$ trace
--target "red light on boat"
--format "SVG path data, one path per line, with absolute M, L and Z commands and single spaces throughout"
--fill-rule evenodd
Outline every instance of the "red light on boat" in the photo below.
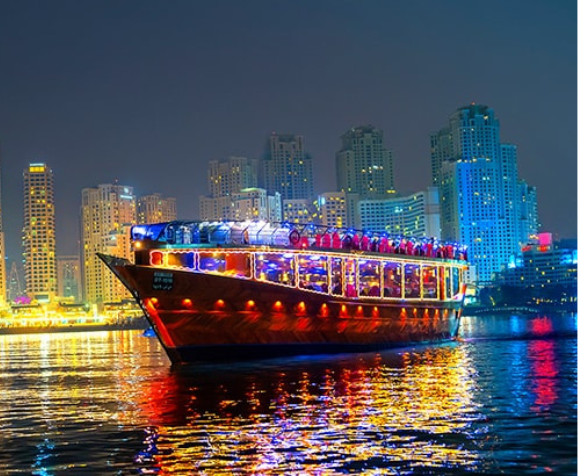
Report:
M 323 317 L 328 317 L 329 315 L 329 309 L 326 303 L 324 303 L 321 305 L 320 312 L 320 316 Z
M 161 265 L 163 261 L 163 255 L 161 252 L 157 251 L 152 251 L 150 254 L 150 261 L 151 265 Z
M 245 305 L 246 310 L 250 310 L 254 309 L 255 305 L 255 302 L 253 300 L 249 300 L 248 302 L 247 300 L 246 307 Z
M 403 318 L 407 318 L 407 312 L 405 308 L 402 308 L 400 313 L 400 317 Z
M 298 315 L 304 315 L 306 312 L 306 306 L 304 302 L 302 300 L 297 306 L 297 311 Z
M 340 317 L 344 317 L 343 318 L 349 317 L 347 310 L 347 306 L 344 304 L 342 304 L 340 310 Z
M 144 300 L 146 306 L 149 310 L 153 310 L 157 307 L 158 301 L 158 300 L 156 297 L 152 297 Z
M 273 310 L 277 312 L 282 312 L 284 309 L 284 307 L 281 301 L 276 301 L 273 305 Z
M 372 317 L 375 318 L 379 317 L 379 310 L 377 306 L 374 306 L 372 310 Z
M 356 309 L 356 317 L 364 317 L 363 307 L 360 305 L 358 305 Z
M 223 309 L 225 306 L 225 302 L 221 299 L 220 299 L 215 302 L 215 308 L 218 309 Z
M 413 308 L 413 315 L 416 316 L 417 316 L 417 308 Z
M 192 303 L 191 299 L 187 298 L 186 298 L 182 300 L 182 302 L 183 306 L 188 308 L 192 307 Z

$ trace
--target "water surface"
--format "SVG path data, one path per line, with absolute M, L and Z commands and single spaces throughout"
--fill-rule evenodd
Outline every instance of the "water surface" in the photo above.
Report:
M 327 475 L 350 474 L 576 474 L 576 400 L 577 370 L 576 316 L 488 316 L 463 319 L 460 341 L 442 345 L 407 348 L 376 353 L 267 360 L 241 364 L 195 365 L 172 369 L 156 338 L 143 337 L 139 331 L 0 336 L 0 474 L 71 475 L 188 474 Z

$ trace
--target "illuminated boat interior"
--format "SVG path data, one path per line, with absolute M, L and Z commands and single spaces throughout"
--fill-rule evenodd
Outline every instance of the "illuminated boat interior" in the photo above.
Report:
M 349 229 L 338 229 L 315 225 L 274 224 L 267 222 L 177 222 L 133 226 L 131 233 L 137 264 L 189 272 L 215 274 L 238 279 L 253 280 L 323 295 L 369 302 L 378 300 L 399 301 L 447 301 L 461 299 L 463 276 L 467 259 L 465 247 L 455 244 L 442 244 L 430 238 L 420 240 L 402 237 L 392 238 L 386 235 Z

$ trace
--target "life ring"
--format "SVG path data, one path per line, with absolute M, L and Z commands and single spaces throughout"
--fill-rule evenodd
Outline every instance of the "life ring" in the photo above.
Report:
M 290 232 L 289 236 L 289 240 L 292 245 L 295 246 L 299 243 L 300 239 L 300 235 L 298 231 L 294 229 Z

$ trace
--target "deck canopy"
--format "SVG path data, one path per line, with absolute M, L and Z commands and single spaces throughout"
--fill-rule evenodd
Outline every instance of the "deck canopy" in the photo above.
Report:
M 133 242 L 150 240 L 159 243 L 165 243 L 171 245 L 192 245 L 196 244 L 219 245 L 255 245 L 278 246 L 305 249 L 309 248 L 328 249 L 349 249 L 382 253 L 401 254 L 463 260 L 467 260 L 466 246 L 455 243 L 443 243 L 432 237 L 421 237 L 391 236 L 384 232 L 378 232 L 348 228 L 338 228 L 315 224 L 293 224 L 285 222 L 245 221 L 173 221 L 164 223 L 134 225 L 131 229 L 131 238 Z

